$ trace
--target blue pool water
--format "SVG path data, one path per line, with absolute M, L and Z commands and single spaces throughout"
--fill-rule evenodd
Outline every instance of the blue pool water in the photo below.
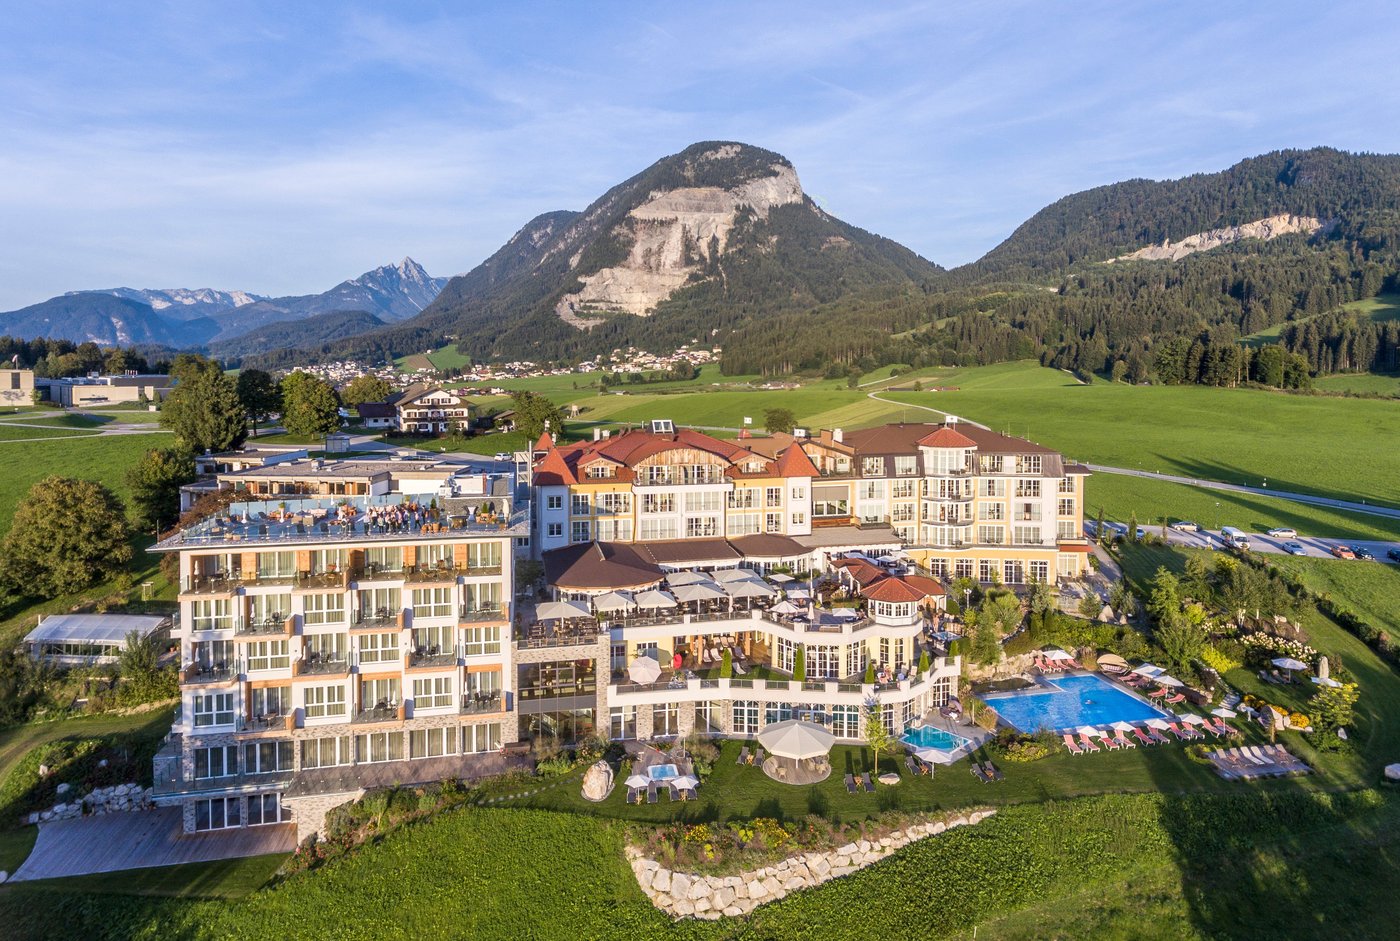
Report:
M 1006 721 L 1022 732 L 1031 733 L 1044 729 L 1058 732 L 1069 731 L 1086 724 L 1100 726 L 1119 721 L 1141 723 L 1152 718 L 1163 718 L 1168 714 L 1132 696 L 1097 675 L 1088 674 L 1056 677 L 1033 689 L 987 695 L 982 698 Z
M 647 773 L 651 780 L 656 781 L 664 781 L 673 779 L 679 776 L 678 767 L 674 764 L 659 765 L 652 766 L 647 769 Z
M 969 740 L 944 730 L 930 726 L 921 727 L 907 730 L 901 737 L 901 741 L 916 749 L 929 748 L 952 751 L 964 744 Z

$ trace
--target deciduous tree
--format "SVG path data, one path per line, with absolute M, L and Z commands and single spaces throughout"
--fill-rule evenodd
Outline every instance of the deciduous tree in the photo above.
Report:
M 363 374 L 351 380 L 341 391 L 341 399 L 347 407 L 357 407 L 361 404 L 383 402 L 393 392 L 393 388 L 386 380 L 371 374 Z
M 51 476 L 36 483 L 17 507 L 12 525 L 0 546 L 0 580 L 18 594 L 46 596 L 63 595 L 90 588 L 123 570 L 132 558 L 128 526 L 121 501 L 107 487 L 93 481 Z
M 246 415 L 234 381 L 216 368 L 190 363 L 183 368 L 180 380 L 170 392 L 160 414 L 160 423 L 174 432 L 179 443 L 191 453 L 226 451 L 239 447 L 246 437 Z
M 269 373 L 256 369 L 244 369 L 239 374 L 236 385 L 237 394 L 255 435 L 258 424 L 271 418 L 281 407 L 281 394 L 277 383 Z
M 191 453 L 181 448 L 150 449 L 128 473 L 127 477 L 132 493 L 132 506 L 136 525 L 143 530 L 157 529 L 175 521 L 180 512 L 180 486 L 195 480 L 195 467 Z
M 282 424 L 287 433 L 295 436 L 310 437 L 328 434 L 339 428 L 339 400 L 335 390 L 330 384 L 316 376 L 302 371 L 294 371 L 282 379 Z
M 787 408 L 772 408 L 764 410 L 764 426 L 769 434 L 790 434 L 796 425 L 796 417 L 792 410 Z

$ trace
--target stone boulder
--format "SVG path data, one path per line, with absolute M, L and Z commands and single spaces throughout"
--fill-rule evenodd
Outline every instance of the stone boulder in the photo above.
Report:
M 1400 781 L 1400 763 L 1387 765 L 1384 770 L 1384 775 L 1387 780 Z
M 601 760 L 590 766 L 584 776 L 582 786 L 582 796 L 586 799 L 593 802 L 599 802 L 607 798 L 613 788 L 614 778 L 613 771 L 606 761 Z

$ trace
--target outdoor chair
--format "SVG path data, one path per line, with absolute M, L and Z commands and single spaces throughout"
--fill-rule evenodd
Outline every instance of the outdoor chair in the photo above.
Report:
M 1079 742 L 1082 748 L 1087 752 L 1098 752 L 1102 750 L 1097 743 L 1086 734 L 1079 735 Z
M 1004 781 L 1004 774 L 989 761 L 984 764 L 985 771 L 991 776 L 994 781 Z
M 1079 755 L 1084 754 L 1086 750 L 1077 743 L 1072 735 L 1068 734 L 1063 734 L 1063 742 L 1066 748 L 1074 755 Z
M 970 768 L 973 775 L 982 783 L 991 783 L 992 779 L 989 775 L 985 773 L 979 764 L 974 761 L 970 761 Z
M 846 774 L 844 777 L 844 783 L 847 790 L 848 794 L 854 795 L 857 789 L 856 780 L 853 774 Z
M 648 804 L 655 804 L 658 800 L 657 786 L 654 784 L 648 786 L 646 799 Z
M 1164 702 L 1168 704 L 1178 704 L 1186 700 L 1186 696 L 1183 694 L 1175 694 L 1165 699 Z
M 870 793 L 874 792 L 875 788 L 874 784 L 871 778 L 871 774 L 867 772 L 860 775 L 860 783 L 865 792 Z
M 1134 748 L 1136 747 L 1136 743 L 1127 739 L 1124 734 L 1124 732 L 1120 729 L 1114 737 L 1114 741 L 1118 744 L 1121 749 Z
M 766 758 L 766 754 L 762 748 L 757 748 L 755 754 L 753 763 L 759 766 L 763 765 Z
M 1155 729 L 1148 729 L 1147 734 L 1155 744 L 1167 744 L 1170 740 Z
M 744 746 L 741 751 L 735 763 L 739 765 L 744 765 L 749 763 L 750 753 L 748 746 Z
M 923 772 L 916 758 L 912 755 L 907 755 L 905 761 L 905 765 L 912 775 L 917 775 Z
M 1145 745 L 1151 745 L 1156 744 L 1141 728 L 1135 727 L 1133 731 L 1134 737 L 1140 742 Z

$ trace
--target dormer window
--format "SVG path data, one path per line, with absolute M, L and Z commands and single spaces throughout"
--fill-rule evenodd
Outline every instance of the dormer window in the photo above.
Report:
M 863 476 L 872 477 L 880 477 L 884 476 L 885 470 L 885 461 L 883 457 L 865 457 L 861 459 L 861 471 Z

